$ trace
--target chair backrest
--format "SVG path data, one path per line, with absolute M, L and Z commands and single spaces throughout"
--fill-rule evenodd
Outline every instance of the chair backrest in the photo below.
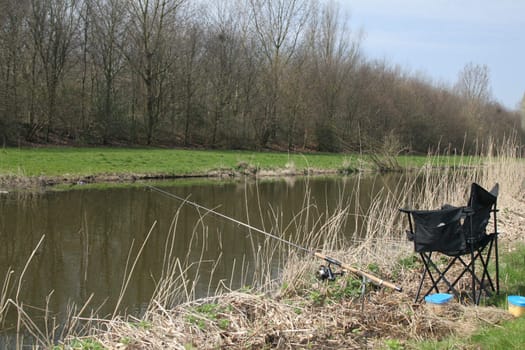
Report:
M 453 207 L 437 210 L 422 210 L 410 211 L 415 223 L 414 234 L 414 246 L 416 252 L 428 252 L 437 251 L 449 255 L 458 255 L 465 251 L 466 245 L 464 233 L 461 224 L 461 220 L 463 212 L 463 207 Z
M 468 204 L 467 212 L 469 212 L 463 225 L 465 232 L 466 238 L 470 243 L 474 243 L 484 238 L 487 234 L 486 229 L 490 219 L 491 213 L 496 210 L 497 198 L 499 190 L 499 185 L 497 184 L 489 191 L 474 182 L 471 186 L 471 192 Z

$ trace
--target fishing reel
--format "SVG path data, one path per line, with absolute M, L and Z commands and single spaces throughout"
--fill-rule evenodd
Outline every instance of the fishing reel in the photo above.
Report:
M 319 268 L 316 272 L 316 277 L 321 280 L 335 281 L 336 277 L 337 276 L 341 276 L 345 273 L 343 272 L 345 271 L 333 272 L 330 266 L 330 264 L 326 265 L 328 266 L 322 265 L 321 264 Z

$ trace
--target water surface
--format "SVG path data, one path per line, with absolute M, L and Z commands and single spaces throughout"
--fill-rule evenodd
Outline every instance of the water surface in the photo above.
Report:
M 146 309 L 161 275 L 167 240 L 175 217 L 177 217 L 174 256 L 193 262 L 203 261 L 199 269 L 201 275 L 196 286 L 196 298 L 212 293 L 219 280 L 233 288 L 240 288 L 246 281 L 247 269 L 254 266 L 254 248 L 259 240 L 266 238 L 241 226 L 213 216 L 188 205 L 182 206 L 180 202 L 140 185 L 122 188 L 49 191 L 38 193 L 10 193 L 0 195 L 0 272 L 2 277 L 11 269 L 15 277 L 20 275 L 39 240 L 44 236 L 44 242 L 37 250 L 23 277 L 19 301 L 38 308 L 48 307 L 53 314 L 64 314 L 71 303 L 82 305 L 92 293 L 91 307 L 103 306 L 98 310 L 101 317 L 112 314 L 123 284 L 125 274 L 150 230 L 151 234 L 139 258 L 119 310 L 138 315 Z M 226 182 L 208 181 L 197 183 L 185 181 L 161 185 L 163 189 L 274 234 L 279 230 L 290 232 L 290 238 L 297 223 L 291 224 L 305 206 L 305 198 L 310 198 L 310 221 L 326 218 L 339 205 L 359 206 L 363 213 L 377 192 L 399 180 L 399 175 L 378 176 L 353 177 L 290 178 L 258 182 L 246 180 Z M 355 231 L 355 220 L 349 220 L 344 228 L 348 235 Z M 3 328 L 12 327 L 14 320 L 8 317 Z M 213 270 L 212 280 L 206 275 Z M 356 188 L 360 196 L 356 201 Z M 243 276 L 241 265 L 246 267 Z M 279 273 L 276 265 L 275 275 Z

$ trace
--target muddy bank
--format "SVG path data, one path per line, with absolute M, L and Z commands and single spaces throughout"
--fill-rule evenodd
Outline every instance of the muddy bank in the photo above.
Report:
M 310 169 L 302 171 L 293 169 L 245 169 L 241 170 L 221 169 L 200 173 L 176 174 L 148 173 L 150 174 L 131 174 L 125 173 L 107 174 L 75 175 L 65 174 L 57 176 L 36 176 L 31 177 L 12 175 L 0 175 L 0 191 L 6 192 L 13 190 L 27 190 L 43 188 L 59 185 L 78 185 L 102 183 L 131 183 L 142 180 L 170 180 L 196 178 L 225 179 L 240 178 L 248 176 L 256 178 L 271 177 L 315 175 L 332 175 L 341 174 L 340 170 L 332 169 Z

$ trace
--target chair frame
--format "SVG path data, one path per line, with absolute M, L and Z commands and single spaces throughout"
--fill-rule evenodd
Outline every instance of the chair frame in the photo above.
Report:
M 432 260 L 433 254 L 438 251 L 423 251 L 419 252 L 420 257 L 424 265 L 415 299 L 416 303 L 422 300 L 433 291 L 440 293 L 438 285 L 441 281 L 447 286 L 447 293 L 452 292 L 458 299 L 462 298 L 456 287 L 457 284 L 466 273 L 470 274 L 471 280 L 471 294 L 467 296 L 478 306 L 483 292 L 487 295 L 494 293 L 499 294 L 499 268 L 498 237 L 499 233 L 497 227 L 497 199 L 489 210 L 489 216 L 492 217 L 493 225 L 493 232 L 489 234 L 485 234 L 481 241 L 473 238 L 472 220 L 467 235 L 465 238 L 466 250 L 460 253 L 452 255 L 441 253 L 452 258 L 445 267 L 444 269 L 440 269 Z M 417 210 L 400 209 L 401 212 L 407 214 L 409 225 L 409 230 L 406 235 L 416 236 L 415 226 L 412 215 Z M 453 279 L 449 280 L 446 275 L 453 266 L 458 263 L 462 264 L 463 271 Z M 488 270 L 489 262 L 491 261 L 493 248 L 495 257 L 495 284 Z M 461 207 L 463 214 L 463 220 L 469 216 L 474 215 L 474 210 L 470 207 Z M 423 287 L 427 274 L 432 286 L 422 294 Z M 483 273 L 479 276 L 476 272 L 476 261 L 480 261 Z

